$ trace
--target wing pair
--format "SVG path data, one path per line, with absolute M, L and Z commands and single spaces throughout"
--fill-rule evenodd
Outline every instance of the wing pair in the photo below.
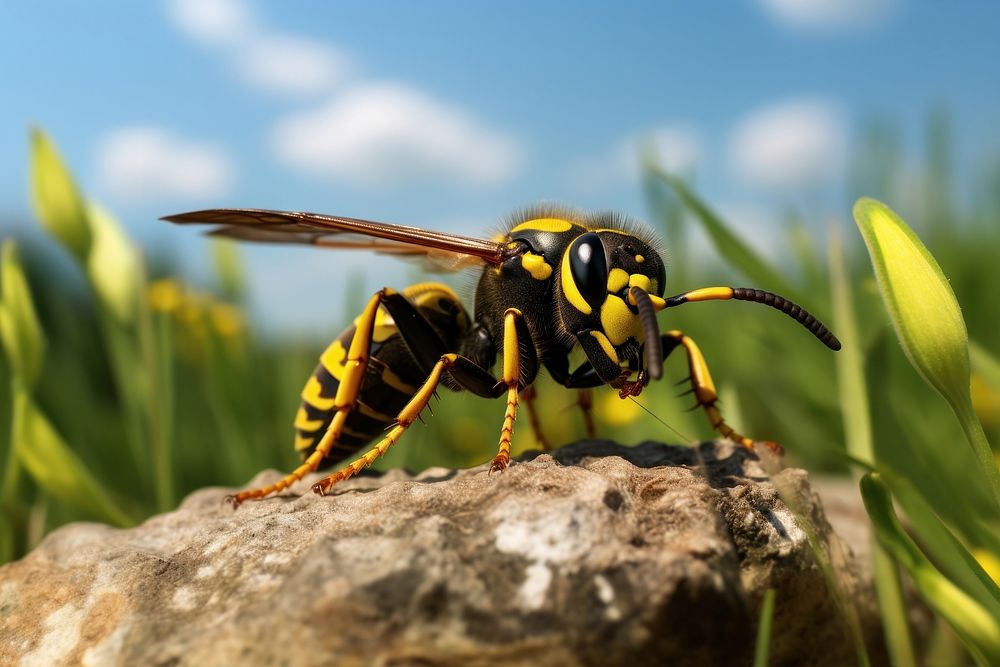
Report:
M 425 258 L 443 268 L 456 270 L 476 265 L 488 264 L 496 266 L 520 252 L 519 248 L 488 240 L 434 231 L 408 226 L 312 213 L 251 209 L 211 209 L 167 216 L 163 220 L 181 224 L 211 224 L 217 227 L 208 234 L 215 236 L 260 242 L 305 244 L 331 248 L 362 249 L 399 256 Z

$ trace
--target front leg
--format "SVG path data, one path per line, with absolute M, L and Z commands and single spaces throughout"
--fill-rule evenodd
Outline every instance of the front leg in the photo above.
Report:
M 676 347 L 683 347 L 687 353 L 690 379 L 693 393 L 699 406 L 704 410 L 712 427 L 725 437 L 737 442 L 747 449 L 753 451 L 754 441 L 731 428 L 725 421 L 716 405 L 718 401 L 718 396 L 705 359 L 696 343 L 682 332 L 675 330 L 662 335 L 661 340 L 665 359 Z M 783 453 L 782 446 L 770 441 L 762 441 L 767 448 L 778 454 Z

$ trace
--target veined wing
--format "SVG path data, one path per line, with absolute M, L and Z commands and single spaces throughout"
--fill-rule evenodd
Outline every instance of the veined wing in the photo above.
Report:
M 207 224 L 216 225 L 209 235 L 261 242 L 304 244 L 335 248 L 362 249 L 395 255 L 415 257 L 424 256 L 436 263 L 462 268 L 472 263 L 484 263 L 498 265 L 521 251 L 517 248 L 493 241 L 414 227 L 359 219 L 302 212 L 291 212 L 256 209 L 211 209 L 167 216 L 161 219 L 180 224 Z

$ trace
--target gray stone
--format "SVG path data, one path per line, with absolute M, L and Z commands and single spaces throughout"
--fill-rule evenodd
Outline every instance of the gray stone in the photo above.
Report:
M 532 453 L 500 475 L 481 467 L 459 471 L 431 469 L 415 476 L 399 470 L 349 480 L 324 499 L 308 492 L 311 478 L 298 485 L 306 493 L 247 503 L 235 512 L 221 502 L 228 489 L 210 488 L 191 494 L 179 508 L 127 531 L 82 522 L 56 530 L 26 558 L 0 568 L 0 664 L 201 665 L 211 664 L 462 665 L 530 664 L 535 665 L 739 665 L 751 662 L 759 603 L 767 587 L 778 590 L 771 664 L 836 665 L 854 662 L 853 648 L 803 530 L 778 495 L 777 487 L 809 518 L 847 599 L 853 599 L 870 644 L 877 645 L 878 625 L 870 582 L 860 578 L 852 556 L 833 534 L 802 470 L 786 469 L 770 478 L 755 458 L 728 443 L 707 443 L 695 449 L 648 443 L 629 449 L 609 442 L 581 442 L 549 454 Z M 274 480 L 279 473 L 268 470 L 249 483 L 254 486 Z

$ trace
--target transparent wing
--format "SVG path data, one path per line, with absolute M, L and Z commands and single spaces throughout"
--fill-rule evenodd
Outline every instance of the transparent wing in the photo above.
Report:
M 304 244 L 331 248 L 360 249 L 399 256 L 426 259 L 439 268 L 456 270 L 483 263 L 498 265 L 520 251 L 494 241 L 388 223 L 310 213 L 252 209 L 210 209 L 168 216 L 161 219 L 179 224 L 203 224 L 216 225 L 209 235 L 259 242 Z

